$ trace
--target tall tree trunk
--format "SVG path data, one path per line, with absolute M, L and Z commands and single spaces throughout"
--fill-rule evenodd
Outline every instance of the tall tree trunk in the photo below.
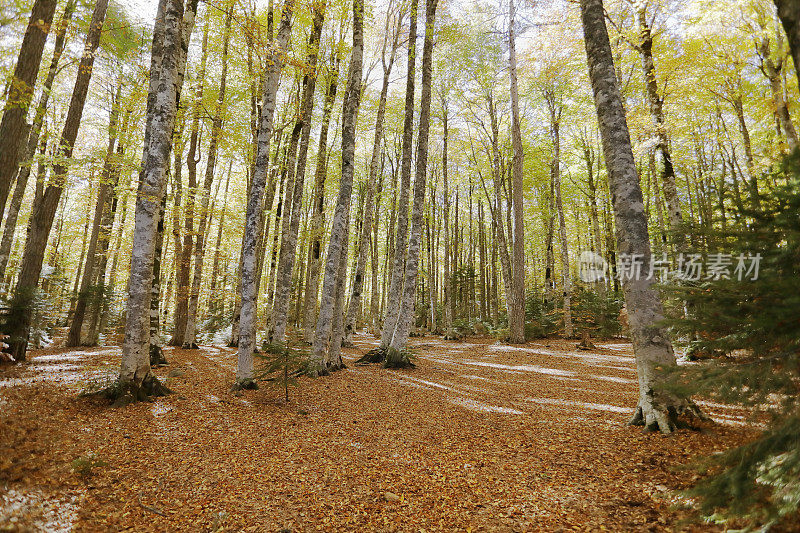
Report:
M 81 119 L 92 74 L 95 52 L 98 46 L 109 0 L 98 0 L 95 6 L 86 38 L 85 45 L 58 149 L 59 162 L 54 166 L 53 176 L 41 196 L 34 203 L 15 295 L 19 304 L 19 315 L 12 320 L 17 326 L 11 334 L 10 352 L 15 359 L 24 360 L 26 351 L 32 310 L 33 296 L 38 284 L 48 238 L 67 178 L 66 161 L 71 158 Z
M 581 0 L 582 20 L 590 79 L 592 84 L 607 168 L 616 224 L 617 245 L 621 253 L 638 255 L 643 261 L 642 271 L 648 271 L 651 259 L 647 222 L 643 209 L 643 199 L 631 146 L 630 138 L 614 65 L 611 48 L 605 23 L 603 0 Z M 639 380 L 640 399 L 630 424 L 643 425 L 648 429 L 669 433 L 675 429 L 677 416 L 688 409 L 698 412 L 690 400 L 677 397 L 658 389 L 664 369 L 677 364 L 667 332 L 657 325 L 663 318 L 662 305 L 653 286 L 654 280 L 640 276 L 623 279 L 623 288 L 630 324 Z
M 782 53 L 782 42 L 779 38 L 776 44 L 778 57 L 774 61 L 771 55 L 770 39 L 765 36 L 762 40 L 758 48 L 760 59 L 760 67 L 769 83 L 776 117 L 786 138 L 789 150 L 794 150 L 798 145 L 798 136 L 789 111 L 788 103 L 784 97 L 781 75 L 784 64 Z M 776 32 L 780 37 L 780 29 Z
M 201 52 L 201 58 L 192 109 L 192 122 L 187 159 L 188 181 L 184 218 L 183 242 L 180 247 L 180 256 L 177 267 L 178 271 L 176 290 L 176 302 L 173 335 L 169 342 L 170 346 L 179 346 L 183 345 L 189 319 L 189 303 L 192 293 L 192 253 L 196 249 L 195 242 L 201 238 L 196 234 L 194 225 L 198 198 L 200 194 L 197 181 L 197 166 L 200 160 L 198 153 L 200 141 L 200 116 L 203 109 L 203 99 L 208 47 L 208 37 L 210 22 L 206 21 L 204 28 Z
M 304 338 L 307 343 L 312 344 L 313 340 L 318 298 L 319 282 L 322 260 L 322 241 L 325 223 L 324 219 L 325 207 L 325 184 L 327 173 L 327 141 L 332 111 L 336 97 L 339 66 L 338 56 L 334 67 L 330 70 L 323 111 L 317 155 L 317 160 L 315 174 L 315 183 L 312 197 L 310 241 L 308 256 L 309 268 L 309 273 L 306 285 L 304 301 Z
M 21 145 L 25 150 L 17 175 L 14 191 L 5 220 L 2 239 L 0 243 L 0 279 L 3 279 L 13 243 L 17 220 L 24 196 L 33 163 L 33 159 L 38 145 L 48 105 L 53 83 L 59 70 L 58 66 L 66 44 L 66 31 L 75 9 L 77 0 L 69 0 L 62 15 L 56 30 L 56 36 L 53 53 L 47 75 L 42 86 L 42 92 L 35 112 L 33 124 L 27 137 L 27 145 Z
M 96 288 L 96 296 L 92 299 L 89 319 L 88 330 L 86 336 L 86 344 L 91 346 L 99 344 L 100 324 L 100 317 L 101 311 L 110 296 L 108 289 L 105 284 L 108 259 L 108 253 L 113 225 L 118 203 L 117 190 L 121 167 L 121 160 L 124 154 L 124 148 L 120 142 L 117 147 L 116 153 L 112 158 L 112 162 L 109 169 L 111 180 L 111 186 L 106 203 L 103 210 L 98 237 L 98 248 L 96 254 L 98 264 L 93 284 Z M 122 129 L 123 134 L 128 130 L 125 124 Z M 127 116 L 130 116 L 131 109 L 129 106 Z
M 292 274 L 295 264 L 306 165 L 310 136 L 314 96 L 316 84 L 318 47 L 324 22 L 326 6 L 324 1 L 312 5 L 312 28 L 308 43 L 307 69 L 302 82 L 303 92 L 300 113 L 294 127 L 293 136 L 299 133 L 300 137 L 299 151 L 295 169 L 294 151 L 290 149 L 289 172 L 291 176 L 289 180 L 294 186 L 287 190 L 286 200 L 290 199 L 291 215 L 284 218 L 284 230 L 281 242 L 280 259 L 276 279 L 276 293 L 272 310 L 273 342 L 284 343 L 288 316 L 288 309 L 292 285 Z
M 125 337 L 119 377 L 114 393 L 118 405 L 166 392 L 150 370 L 151 337 L 150 332 L 150 306 L 153 290 L 155 257 L 162 201 L 169 171 L 169 160 L 189 41 L 197 6 L 197 0 L 188 0 L 186 7 L 183 0 L 160 0 L 154 33 L 142 165 L 137 195 L 129 280 Z
M 25 134 L 27 113 L 31 102 L 40 66 L 42 54 L 57 4 L 56 0 L 35 0 L 28 25 L 22 42 L 12 78 L 11 78 L 2 117 L 0 121 L 0 219 L 4 218 L 6 202 L 16 173 L 20 155 L 20 147 L 27 138 Z
M 201 201 L 199 230 L 195 242 L 194 270 L 190 296 L 187 311 L 187 321 L 182 342 L 182 348 L 197 349 L 196 337 L 197 333 L 198 306 L 205 250 L 206 227 L 210 226 L 209 221 L 210 215 L 208 211 L 209 198 L 214 177 L 220 133 L 222 130 L 223 116 L 225 105 L 226 88 L 228 65 L 228 55 L 231 24 L 233 13 L 233 4 L 229 2 L 226 6 L 227 11 L 224 24 L 222 56 L 221 61 L 222 67 L 218 97 L 212 122 L 211 137 L 208 149 L 207 161 Z
M 637 10 L 637 15 L 640 33 L 639 51 L 642 57 L 642 65 L 650 114 L 656 131 L 657 143 L 656 148 L 661 155 L 663 168 L 661 176 L 669 223 L 675 243 L 679 249 L 685 240 L 681 210 L 681 206 L 676 185 L 676 179 L 669 144 L 663 110 L 663 99 L 659 94 L 652 51 L 653 41 L 651 29 L 647 20 L 646 8 L 642 7 Z
M 560 168 L 560 124 L 563 106 L 561 102 L 556 100 L 556 96 L 552 91 L 546 90 L 545 96 L 550 116 L 552 142 L 554 150 L 551 170 L 552 174 L 552 181 L 555 194 L 555 202 L 559 223 L 559 238 L 561 242 L 561 260 L 564 334 L 565 338 L 571 338 L 573 334 L 573 329 L 571 309 L 571 278 L 569 260 L 569 253 L 562 197 L 561 175 Z
M 455 339 L 455 333 L 453 329 L 453 311 L 452 302 L 453 298 L 452 289 L 451 254 L 450 213 L 450 197 L 448 177 L 448 159 L 449 119 L 447 102 L 442 100 L 442 124 L 443 128 L 442 147 L 443 206 L 444 242 L 443 282 L 444 298 L 444 339 Z
M 216 319 L 220 318 L 224 310 L 224 296 L 216 293 L 220 267 L 220 256 L 222 237 L 228 202 L 228 196 L 233 160 L 230 160 L 226 178 L 225 186 L 218 224 L 217 233 L 214 250 L 214 256 L 212 264 L 212 271 L 209 289 L 209 301 L 208 306 L 210 315 Z M 226 288 L 223 283 L 223 290 Z
M 794 0 L 774 0 L 781 21 L 788 38 L 788 41 L 798 79 L 800 82 L 800 5 Z
M 592 238 L 590 246 L 592 251 L 600 257 L 602 254 L 602 240 L 599 221 L 597 199 L 597 188 L 595 180 L 594 165 L 596 157 L 593 149 L 589 144 L 588 138 L 582 138 L 582 151 L 587 170 L 587 183 L 589 191 L 590 214 L 592 234 Z M 596 283 L 597 294 L 605 298 L 606 279 L 598 279 Z
M 92 225 L 92 231 L 83 271 L 79 294 L 66 342 L 66 347 L 73 347 L 81 345 L 84 340 L 82 333 L 86 309 L 94 292 L 92 285 L 96 274 L 97 245 L 104 213 L 111 195 L 116 184 L 112 181 L 115 177 L 113 170 L 113 160 L 118 134 L 119 111 L 122 86 L 119 82 L 112 104 L 108 130 L 108 143 L 104 165 L 97 188 L 96 208 Z
M 424 223 L 424 208 L 427 183 L 428 149 L 432 84 L 432 60 L 434 44 L 435 17 L 438 0 L 426 0 L 426 23 L 423 49 L 420 106 L 414 187 L 414 201 L 413 205 L 401 305 L 395 329 L 386 358 L 387 366 L 405 366 L 409 361 L 399 353 L 405 348 L 414 316 L 414 308 L 419 260 L 421 252 L 422 231 Z
M 253 176 L 248 198 L 242 246 L 241 277 L 241 305 L 239 325 L 239 343 L 237 355 L 238 359 L 235 388 L 252 388 L 256 386 L 253 380 L 253 353 L 255 346 L 255 325 L 257 310 L 257 279 L 258 275 L 256 246 L 261 236 L 261 211 L 268 168 L 275 107 L 279 80 L 290 38 L 294 5 L 294 0 L 285 0 L 282 11 L 277 37 L 271 48 L 271 52 L 267 62 L 266 80 L 262 100 L 262 109 L 257 142 L 257 152 Z
M 410 8 L 410 16 L 404 122 L 403 129 L 399 201 L 397 205 L 397 226 L 396 230 L 393 262 L 389 289 L 387 294 L 386 309 L 380 347 L 384 350 L 388 349 L 395 331 L 402 302 L 402 294 L 405 268 L 408 234 L 408 210 L 412 155 L 414 107 L 416 48 L 418 8 L 418 0 L 412 0 Z
M 494 190 L 495 208 L 490 207 L 496 230 L 496 235 L 501 266 L 501 270 L 504 287 L 507 314 L 509 321 L 512 314 L 511 306 L 513 298 L 512 259 L 509 251 L 504 222 L 504 213 L 502 208 L 503 190 L 503 171 L 501 167 L 499 144 L 499 130 L 496 109 L 491 92 L 487 96 L 488 109 L 490 114 L 492 172 Z M 456 237 L 458 232 L 456 227 Z
M 512 119 L 511 131 L 513 152 L 512 166 L 513 172 L 512 195 L 513 219 L 513 249 L 512 290 L 510 295 L 509 316 L 510 342 L 515 343 L 525 343 L 524 327 L 525 315 L 524 310 L 525 288 L 524 227 L 523 194 L 524 153 L 522 144 L 517 79 L 517 64 L 515 42 L 515 7 L 514 0 L 509 0 L 510 15 L 508 35 L 509 39 L 509 67 Z
M 350 64 L 342 111 L 342 162 L 339 194 L 333 216 L 331 235 L 328 247 L 319 313 L 316 325 L 310 364 L 312 374 L 326 374 L 331 371 L 341 368 L 341 363 L 330 359 L 329 347 L 332 338 L 334 315 L 336 311 L 336 288 L 340 278 L 346 274 L 341 267 L 341 263 L 346 261 L 349 228 L 350 202 L 352 193 L 355 156 L 356 126 L 361 97 L 361 80 L 363 68 L 363 0 L 353 0 L 353 44 Z
M 361 230 L 356 246 L 358 256 L 351 284 L 350 295 L 346 318 L 344 322 L 344 345 L 352 345 L 352 339 L 356 326 L 356 313 L 360 309 L 362 293 L 364 285 L 364 277 L 369 250 L 369 244 L 373 226 L 375 207 L 375 189 L 380 158 L 382 153 L 381 142 L 383 138 L 384 121 L 390 77 L 399 43 L 400 27 L 402 16 L 398 15 L 397 24 L 392 34 L 390 28 L 391 13 L 387 14 L 382 59 L 384 73 L 376 119 L 372 153 L 368 177 L 366 181 L 366 197 Z M 387 63 L 386 57 L 386 47 L 391 38 L 391 47 Z
M 345 234 L 343 238 L 344 244 L 344 248 L 340 256 L 339 269 L 336 282 L 332 324 L 331 329 L 330 344 L 328 353 L 326 357 L 326 367 L 332 370 L 340 369 L 344 367 L 341 355 L 341 351 L 344 335 L 344 317 L 345 287 L 347 276 L 347 244 L 349 240 L 349 224 L 344 228 Z
M 380 297 L 378 287 L 378 276 L 380 267 L 379 250 L 379 214 L 381 197 L 383 188 L 385 152 L 383 149 L 381 155 L 381 166 L 376 193 L 374 222 L 371 243 L 372 258 L 371 256 L 371 287 L 370 310 L 371 330 L 374 335 L 379 336 L 380 326 Z

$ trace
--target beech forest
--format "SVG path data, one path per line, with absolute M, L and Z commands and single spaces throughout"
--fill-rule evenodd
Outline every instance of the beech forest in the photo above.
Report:
M 0 0 L 0 531 L 251 531 L 800 531 L 800 3 L 796 0 Z

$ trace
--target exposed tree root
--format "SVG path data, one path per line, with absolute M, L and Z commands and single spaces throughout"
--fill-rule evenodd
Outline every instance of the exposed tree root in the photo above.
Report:
M 383 363 L 386 359 L 387 350 L 382 347 L 377 347 L 365 353 L 362 357 L 355 361 L 355 364 L 360 365 L 365 365 L 373 363 Z
M 709 419 L 691 399 L 674 400 L 668 405 L 656 405 L 651 396 L 645 401 L 641 400 L 628 424 L 632 426 L 643 426 L 645 432 L 652 432 L 659 431 L 664 434 L 669 434 L 678 429 L 697 429 L 687 420 L 695 420 L 708 421 Z
M 407 350 L 399 350 L 389 347 L 386 353 L 386 358 L 384 364 L 384 368 L 415 368 L 413 361 L 412 363 L 413 354 Z
M 331 373 L 346 369 L 347 367 L 344 363 L 340 361 L 339 363 L 335 364 L 328 364 L 327 367 L 328 372 Z
M 199 346 L 194 342 L 190 342 L 192 343 L 185 343 L 182 345 L 182 349 L 199 349 Z
M 230 390 L 233 392 L 237 391 L 246 390 L 256 390 L 259 388 L 257 383 L 254 379 L 250 378 L 241 379 L 237 378 Z
M 119 379 L 109 386 L 96 392 L 84 395 L 89 397 L 94 396 L 102 397 L 112 401 L 112 407 L 122 407 L 138 401 L 151 401 L 156 397 L 165 396 L 174 392 L 164 385 L 152 374 L 148 374 L 144 379 L 140 385 L 132 381 L 121 381 Z
M 461 335 L 456 331 L 452 329 L 450 330 L 444 334 L 443 339 L 446 340 L 454 340 L 458 341 L 463 339 L 463 335 Z
M 164 366 L 169 364 L 164 355 L 162 348 L 159 346 L 154 344 L 150 344 L 149 349 L 149 353 L 150 363 L 151 367 Z
M 584 331 L 582 335 L 582 339 L 580 343 L 576 347 L 582 350 L 595 350 L 596 346 L 592 342 L 588 331 Z

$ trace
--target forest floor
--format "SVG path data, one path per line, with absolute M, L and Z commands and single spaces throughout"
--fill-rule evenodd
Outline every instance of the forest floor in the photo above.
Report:
M 285 405 L 282 392 L 267 386 L 237 396 L 229 391 L 235 372 L 235 350 L 207 345 L 198 350 L 166 349 L 169 366 L 154 371 L 176 394 L 114 410 L 103 400 L 77 397 L 83 387 L 113 375 L 119 366 L 120 348 L 48 349 L 31 352 L 30 364 L 0 367 L 0 530 L 153 531 L 425 531 L 634 530 L 716 529 L 710 525 L 686 524 L 687 512 L 673 491 L 687 487 L 697 475 L 685 466 L 694 458 L 738 444 L 753 435 L 739 410 L 716 404 L 701 404 L 714 420 L 699 431 L 681 430 L 667 437 L 624 426 L 638 398 L 631 344 L 621 341 L 597 342 L 597 351 L 577 351 L 575 341 L 543 340 L 522 346 L 497 345 L 490 338 L 451 342 L 432 337 L 411 339 L 418 357 L 416 369 L 398 371 L 351 363 L 377 342 L 369 335 L 357 335 L 355 348 L 345 350 L 348 369 L 320 379 L 302 378 Z M 101 463 L 83 476 L 77 458 Z

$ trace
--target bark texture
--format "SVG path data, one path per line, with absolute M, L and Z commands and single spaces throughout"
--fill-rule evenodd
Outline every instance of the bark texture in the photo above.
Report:
M 32 311 L 33 297 L 39 282 L 46 247 L 54 219 L 66 182 L 68 170 L 67 161 L 71 158 L 74 145 L 77 136 L 92 75 L 95 53 L 99 42 L 109 0 L 97 0 L 86 37 L 85 44 L 60 140 L 58 150 L 59 161 L 54 165 L 52 177 L 43 193 L 34 200 L 25 246 L 15 293 L 18 303 L 22 304 L 19 308 L 19 316 L 12 321 L 17 325 L 16 331 L 11 332 L 10 352 L 16 360 L 24 360 L 27 346 Z
M 650 244 L 642 194 L 631 146 L 625 113 L 618 85 L 611 48 L 604 18 L 603 0 L 581 0 L 581 10 L 590 79 L 594 95 L 613 204 L 616 227 L 617 248 L 620 253 L 636 254 L 643 259 L 643 271 L 648 271 L 650 259 Z M 637 365 L 640 397 L 631 424 L 643 425 L 648 429 L 669 433 L 675 429 L 679 415 L 686 411 L 697 411 L 689 399 L 677 398 L 658 389 L 663 369 L 676 364 L 672 345 L 664 330 L 656 324 L 663 319 L 662 305 L 653 286 L 654 280 L 641 276 L 624 279 L 623 288 Z
M 143 395 L 161 393 L 157 379 L 150 373 L 150 307 L 158 229 L 169 166 L 173 131 L 175 124 L 185 58 L 184 33 L 187 22 L 193 23 L 193 14 L 197 4 L 196 0 L 191 0 L 185 10 L 183 0 L 160 0 L 151 56 L 151 65 L 145 136 L 139 186 L 137 194 L 128 293 L 127 314 L 122 358 L 116 393 L 118 404 L 141 399 Z
M 428 142 L 429 144 L 431 98 L 432 92 L 432 63 L 433 55 L 436 11 L 438 0 L 426 0 L 426 21 L 422 63 L 422 85 L 420 99 L 420 116 L 419 120 L 414 187 L 414 201 L 413 205 L 401 304 L 396 326 L 391 339 L 387 361 L 391 365 L 403 365 L 405 361 L 394 354 L 404 349 L 407 342 L 414 315 L 414 305 L 416 297 L 417 279 L 422 242 L 422 232 L 424 224 L 424 208 L 427 184 Z
M 9 84 L 2 118 L 0 122 L 0 220 L 3 219 L 5 207 L 20 157 L 20 147 L 27 138 L 25 131 L 28 109 L 33 97 L 34 88 L 40 67 L 41 57 L 53 18 L 56 6 L 56 0 L 35 0 L 28 25 L 21 45 L 17 62 Z
M 510 299 L 509 310 L 510 343 L 525 343 L 524 327 L 525 315 L 524 309 L 525 287 L 524 228 L 523 193 L 523 183 L 524 153 L 522 144 L 521 133 L 517 75 L 517 64 L 515 42 L 515 7 L 514 0 L 509 0 L 510 13 L 509 28 L 509 67 L 512 119 L 511 131 L 513 152 L 512 165 L 512 188 L 513 232 L 512 236 L 513 250 L 513 261 L 511 291 L 506 297 Z
M 363 68 L 363 0 L 353 0 L 353 45 L 347 83 L 345 91 L 342 114 L 342 163 L 339 193 L 333 217 L 330 241 L 328 247 L 319 313 L 316 325 L 310 364 L 310 373 L 320 375 L 340 368 L 339 361 L 331 361 L 329 350 L 336 307 L 336 288 L 339 281 L 339 275 L 345 275 L 340 266 L 343 254 L 347 254 L 347 239 L 349 232 L 350 204 L 352 194 L 355 159 L 356 126 L 361 96 L 361 80 Z
M 276 99 L 281 70 L 285 62 L 291 31 L 294 0 L 286 0 L 283 6 L 278 32 L 267 63 L 255 163 L 248 199 L 242 247 L 240 292 L 241 296 L 241 305 L 239 319 L 239 341 L 237 355 L 238 360 L 235 387 L 253 387 L 253 353 L 255 346 L 255 324 L 257 309 L 257 278 L 260 272 L 257 268 L 257 244 L 261 237 L 261 213 L 268 168 L 270 148 Z
M 280 259 L 277 273 L 275 298 L 272 311 L 273 336 L 272 342 L 284 343 L 288 316 L 288 309 L 292 285 L 292 274 L 295 264 L 303 191 L 305 183 L 305 170 L 309 146 L 314 97 L 316 83 L 318 50 L 325 16 L 325 1 L 312 4 L 312 28 L 308 43 L 308 54 L 305 73 L 302 84 L 303 92 L 300 114 L 295 124 L 295 132 L 299 133 L 300 140 L 296 166 L 294 160 L 290 158 L 288 171 L 292 177 L 290 181 L 293 185 L 286 195 L 291 201 L 289 217 L 284 217 L 285 232 L 283 232 L 280 250 Z
M 800 4 L 795 0 L 774 0 L 777 8 L 779 17 L 786 33 L 796 72 L 799 82 L 800 80 Z
M 410 8 L 410 15 L 404 119 L 403 130 L 399 197 L 397 205 L 397 226 L 394 240 L 393 259 L 389 288 L 387 293 L 385 314 L 380 346 L 381 350 L 387 350 L 391 343 L 397 323 L 402 301 L 402 295 L 408 239 L 408 210 L 412 155 L 415 83 L 416 47 L 418 8 L 418 0 L 412 0 Z

